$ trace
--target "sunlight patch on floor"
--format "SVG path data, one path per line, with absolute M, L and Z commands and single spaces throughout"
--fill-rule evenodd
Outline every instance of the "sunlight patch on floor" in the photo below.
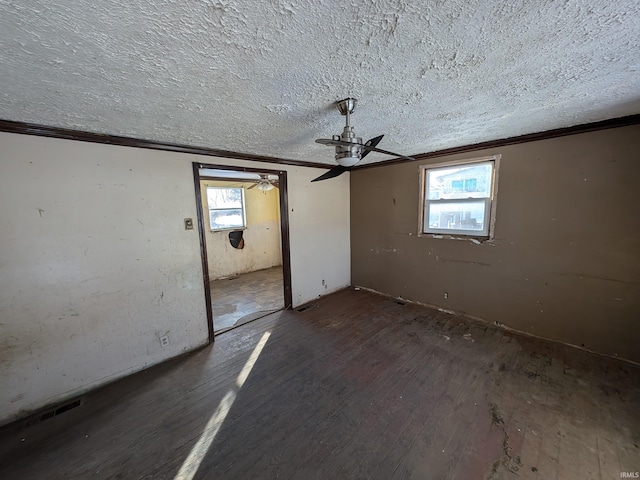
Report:
M 270 332 L 265 332 L 242 369 L 236 380 L 237 389 L 232 389 L 228 391 L 220 402 L 217 408 L 207 423 L 202 434 L 183 463 L 173 480 L 192 480 L 196 473 L 204 457 L 207 453 L 214 439 L 226 418 L 236 398 L 238 390 L 243 386 L 270 336 Z

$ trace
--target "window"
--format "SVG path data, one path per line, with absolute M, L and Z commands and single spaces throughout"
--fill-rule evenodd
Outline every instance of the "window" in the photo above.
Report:
M 244 190 L 240 188 L 207 187 L 207 197 L 208 203 L 210 224 L 211 230 L 221 230 L 243 228 L 246 226 L 245 206 L 244 197 Z
M 420 233 L 465 235 L 475 237 L 491 237 L 491 228 L 495 206 L 494 200 L 496 179 L 496 165 L 500 156 L 494 156 L 469 161 L 420 167 L 423 199 L 420 222 Z

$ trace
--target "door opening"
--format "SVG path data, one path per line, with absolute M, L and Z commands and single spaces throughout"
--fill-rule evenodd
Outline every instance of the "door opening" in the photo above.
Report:
M 292 308 L 287 189 L 287 172 L 271 170 L 194 163 L 193 167 L 205 294 L 209 331 L 209 342 L 213 341 L 214 336 L 283 308 Z

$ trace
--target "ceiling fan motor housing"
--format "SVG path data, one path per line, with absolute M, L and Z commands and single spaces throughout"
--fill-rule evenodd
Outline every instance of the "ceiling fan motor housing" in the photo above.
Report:
M 352 146 L 339 145 L 334 148 L 336 152 L 335 157 L 337 163 L 345 167 L 351 167 L 360 161 L 362 152 L 362 138 L 356 136 L 351 126 L 345 126 L 342 135 L 334 135 L 332 139 L 353 143 Z

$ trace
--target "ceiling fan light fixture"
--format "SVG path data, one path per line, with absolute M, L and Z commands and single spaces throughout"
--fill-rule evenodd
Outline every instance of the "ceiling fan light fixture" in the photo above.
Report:
M 346 156 L 344 157 L 336 158 L 337 163 L 342 166 L 345 167 L 351 167 L 357 164 L 360 160 L 360 156 Z
M 257 187 L 258 189 L 264 192 L 272 190 L 275 187 L 269 182 L 261 182 L 263 183 L 259 183 Z

